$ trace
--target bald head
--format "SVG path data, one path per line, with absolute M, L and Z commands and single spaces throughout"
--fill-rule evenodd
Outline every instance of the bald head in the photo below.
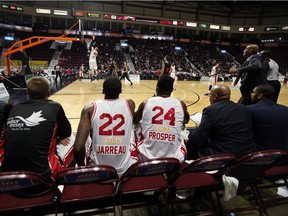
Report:
M 259 50 L 259 46 L 255 44 L 251 44 L 251 45 L 246 46 L 249 47 L 252 51 L 254 54 L 258 52 Z
M 211 89 L 210 94 L 210 100 L 211 104 L 212 104 L 219 101 L 226 99 L 228 99 L 229 100 L 231 95 L 231 91 L 229 87 L 226 85 L 217 85 L 219 86 L 215 86 Z
M 251 56 L 252 55 L 256 54 L 259 50 L 259 46 L 255 44 L 251 44 L 247 46 L 246 47 L 243 53 L 243 56 L 247 58 Z

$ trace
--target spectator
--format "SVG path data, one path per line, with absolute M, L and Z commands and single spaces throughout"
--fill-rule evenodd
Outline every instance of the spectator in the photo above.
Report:
M 0 138 L 0 166 L 1 168 L 4 157 L 4 138 L 6 130 L 5 131 L 7 119 L 10 112 L 12 108 L 12 105 L 10 103 L 6 103 L 6 102 L 0 100 L 0 129 L 1 133 Z
M 247 106 L 249 112 L 251 113 L 253 126 L 254 136 L 257 150 L 274 149 L 281 149 L 288 150 L 288 123 L 288 107 L 281 105 L 277 104 L 273 101 L 275 90 L 272 85 L 267 84 L 263 84 L 255 87 L 251 94 L 251 100 L 258 103 L 251 105 Z
M 185 128 L 185 124 L 189 122 L 189 115 L 185 103 L 175 98 L 170 97 L 173 90 L 174 79 L 165 73 L 159 78 L 156 89 L 157 96 L 151 98 L 141 103 L 135 114 L 134 123 L 137 124 L 140 122 L 141 134 L 137 144 L 138 156 L 139 160 L 151 159 L 161 157 L 172 157 L 176 158 L 180 161 L 183 162 L 186 156 L 186 148 L 184 143 L 184 139 L 182 134 Z
M 49 100 L 50 90 L 48 81 L 43 77 L 33 77 L 27 81 L 27 90 L 31 100 L 13 106 L 8 118 L 7 123 L 5 139 L 3 169 L 5 170 L 12 171 L 27 170 L 36 172 L 47 178 L 55 177 L 57 173 L 71 162 L 72 154 L 71 148 L 72 150 L 73 143 L 69 142 L 69 138 L 71 134 L 71 126 L 65 115 L 63 108 L 59 103 Z M 63 152 L 57 152 L 56 142 L 57 137 L 64 147 Z M 65 158 L 58 159 L 60 155 L 65 155 Z M 61 159 L 64 161 L 61 165 Z
M 241 84 L 240 89 L 241 93 L 241 97 L 238 102 L 242 104 L 247 105 L 251 104 L 251 98 L 250 93 L 258 84 L 262 84 L 267 83 L 267 79 L 265 74 L 262 71 L 262 62 L 259 55 L 257 55 L 257 53 L 259 49 L 258 45 L 254 44 L 249 44 L 251 45 L 246 46 L 245 51 L 244 49 L 243 55 L 246 59 L 243 66 L 237 69 L 235 67 L 231 67 L 229 70 L 230 73 L 237 73 L 238 76 L 234 83 L 235 86 L 238 82 L 241 77 Z
M 233 154 L 238 158 L 252 152 L 255 148 L 253 136 L 251 117 L 246 107 L 240 104 L 236 104 L 230 100 L 230 96 L 231 92 L 229 87 L 225 85 L 220 85 L 212 87 L 210 94 L 210 101 L 211 105 L 203 109 L 202 119 L 198 127 L 190 133 L 188 150 L 190 154 L 195 156 L 195 152 L 199 152 L 199 156 L 204 156 L 216 154 L 227 153 Z
M 57 79 L 59 75 L 60 81 L 61 83 L 62 81 L 61 68 L 59 64 L 57 64 L 56 66 L 55 64 L 54 70 L 55 68 L 56 76 L 55 80 L 57 83 Z
M 275 91 L 275 93 L 273 99 L 274 102 L 277 103 L 278 97 L 280 92 L 281 86 L 280 82 L 278 81 L 279 77 L 279 66 L 274 60 L 270 58 L 271 54 L 271 51 L 269 50 L 264 50 L 262 51 L 261 52 L 261 57 L 263 60 L 263 71 L 267 76 L 268 83 L 274 87 Z
M 85 165 L 85 144 L 90 132 L 91 132 L 92 146 L 87 149 L 87 153 L 92 150 L 90 155 L 91 161 L 87 161 L 87 163 L 102 164 L 108 164 L 113 166 L 117 170 L 119 175 L 121 175 L 136 161 L 131 155 L 134 139 L 133 122 L 133 117 L 135 106 L 134 100 L 129 99 L 127 100 L 118 98 L 121 91 L 121 83 L 118 78 L 111 76 L 104 81 L 103 86 L 104 100 L 99 100 L 85 106 L 82 111 L 77 133 L 74 150 L 74 154 L 77 165 Z

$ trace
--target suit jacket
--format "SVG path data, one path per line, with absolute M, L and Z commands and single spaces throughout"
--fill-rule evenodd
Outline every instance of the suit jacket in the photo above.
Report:
M 260 56 L 255 54 L 249 57 L 244 64 L 243 67 L 237 69 L 238 76 L 241 76 L 241 84 L 240 89 L 243 100 L 243 104 L 247 104 L 245 105 L 251 104 L 251 92 L 257 85 L 261 84 L 268 83 L 267 80 L 266 75 L 262 70 L 262 61 L 260 57 Z
M 219 101 L 205 108 L 204 108 L 202 117 L 200 125 L 191 133 L 189 139 L 192 143 L 189 145 L 196 145 L 201 156 L 224 153 L 229 153 L 233 154 L 238 158 L 243 156 L 255 150 L 255 143 L 254 145 L 252 126 L 251 117 L 247 109 L 244 105 L 235 103 L 229 100 L 225 99 L 226 100 Z
M 274 103 L 273 101 L 268 100 L 264 100 L 255 104 L 247 106 L 248 111 L 250 111 L 252 118 L 253 127 L 255 143 L 258 150 L 275 149 L 281 149 L 288 150 L 288 107 Z

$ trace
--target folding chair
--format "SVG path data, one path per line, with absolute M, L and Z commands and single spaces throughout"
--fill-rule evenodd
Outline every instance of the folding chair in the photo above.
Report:
M 287 157 L 285 158 L 276 165 L 272 167 L 265 171 L 265 175 L 264 177 L 266 180 L 263 185 L 261 185 L 257 188 L 262 189 L 280 188 L 279 187 L 283 188 L 283 190 L 288 189 L 288 151 L 287 153 Z M 288 201 L 287 197 L 283 197 L 278 195 L 276 196 L 270 196 L 263 200 L 265 204 L 266 205 L 270 205 L 270 206 L 276 203 L 278 204 L 282 201 L 286 202 Z
M 121 176 L 118 189 L 120 209 L 123 216 L 123 210 L 130 208 L 145 206 L 154 205 L 162 206 L 167 204 L 165 191 L 169 188 L 169 184 L 167 180 L 167 175 L 171 174 L 171 173 L 176 171 L 180 165 L 178 160 L 174 158 L 157 158 L 159 159 L 154 159 L 143 162 L 135 163 Z M 167 210 L 167 208 L 164 209 Z
M 56 185 L 64 185 L 64 186 L 60 200 L 60 205 L 62 208 L 64 215 L 69 212 L 84 210 L 87 212 L 90 210 L 94 212 L 100 213 L 105 212 L 115 212 L 115 207 L 116 185 L 119 180 L 117 172 L 112 166 L 106 165 L 97 165 L 95 166 L 85 166 L 74 168 L 68 168 L 58 173 L 56 180 Z
M 174 212 L 174 208 L 173 204 L 178 203 L 184 201 L 177 201 L 176 196 L 177 190 L 189 189 L 202 188 L 208 188 L 209 195 L 210 201 L 212 205 L 212 211 L 214 211 L 209 214 L 217 214 L 217 210 L 215 208 L 212 196 L 212 192 L 211 187 L 214 187 L 219 208 L 218 214 L 221 215 L 222 213 L 222 208 L 219 196 L 218 190 L 218 186 L 223 174 L 236 162 L 235 156 L 231 154 L 221 154 L 217 155 L 213 155 L 199 158 L 191 163 L 192 164 L 183 163 L 180 168 L 178 173 L 173 177 L 168 180 L 173 184 L 173 190 L 171 190 L 172 205 L 172 209 Z M 191 201 L 191 199 L 185 199 L 184 202 Z M 199 197 L 195 197 L 196 200 L 199 200 Z
M 287 151 L 279 150 L 265 150 L 261 151 L 254 152 L 245 156 L 238 160 L 238 161 L 230 171 L 229 171 L 228 175 L 237 178 L 240 182 L 238 190 L 238 194 L 241 194 L 243 192 L 241 190 L 245 188 L 246 184 L 250 186 L 252 193 L 254 199 L 256 203 L 256 207 L 255 205 L 244 207 L 242 207 L 226 210 L 230 212 L 233 211 L 233 212 L 254 210 L 257 209 L 260 215 L 268 214 L 264 204 L 262 197 L 259 191 L 258 186 L 259 180 L 262 180 L 265 175 L 265 171 L 272 167 L 276 165 L 285 158 L 287 157 Z
M 13 171 L 7 171 L 3 172 L 0 172 L 0 213 L 10 212 L 21 211 L 25 209 L 29 209 L 35 213 L 33 214 L 37 214 L 36 211 L 41 209 L 41 214 L 46 213 L 55 213 L 55 209 L 54 201 L 60 194 L 53 182 L 48 180 L 36 173 L 29 171 L 21 171 L 17 172 Z M 40 214 L 40 211 L 37 213 Z

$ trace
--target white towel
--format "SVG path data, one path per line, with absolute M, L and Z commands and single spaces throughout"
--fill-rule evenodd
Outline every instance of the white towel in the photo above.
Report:
M 226 201 L 227 201 L 236 196 L 239 183 L 239 182 L 236 178 L 224 175 L 223 174 L 222 178 L 224 186 L 224 191 L 223 200 Z
M 286 186 L 281 186 L 283 187 L 278 187 L 277 194 L 283 197 L 288 197 L 288 190 Z
M 56 148 L 57 150 L 57 154 L 61 159 L 62 160 L 64 161 L 65 159 L 66 154 L 71 151 L 72 151 L 73 147 L 74 147 L 75 137 L 72 133 L 71 136 L 69 138 L 69 144 L 65 146 L 61 144 L 57 144 Z

